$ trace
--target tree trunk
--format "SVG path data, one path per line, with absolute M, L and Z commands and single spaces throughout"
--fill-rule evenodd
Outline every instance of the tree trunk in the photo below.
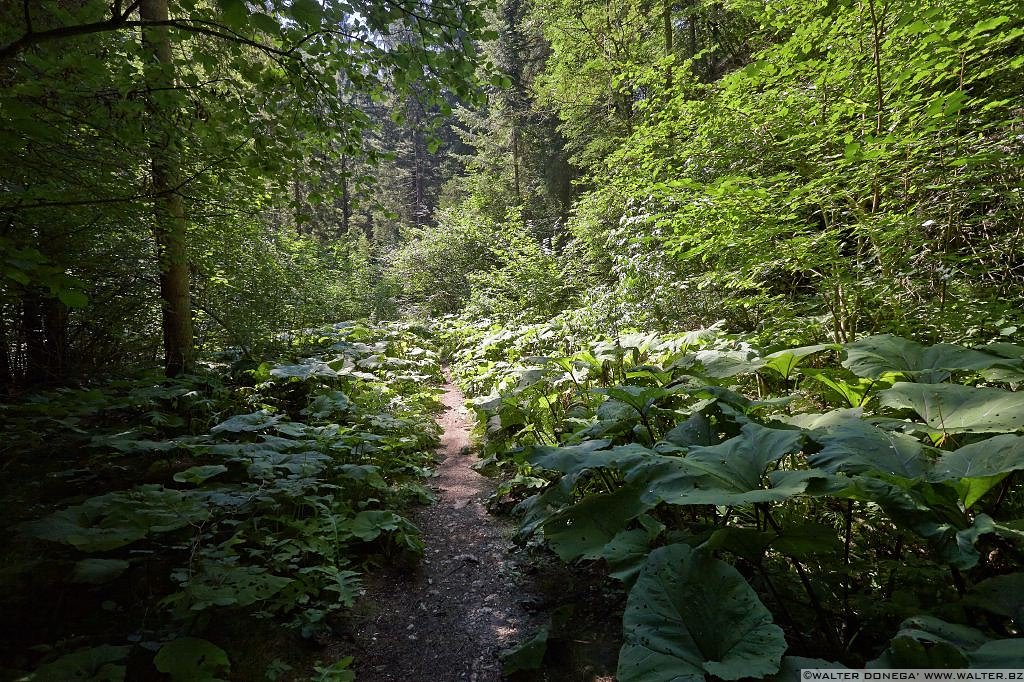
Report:
M 150 94 L 147 100 L 151 141 L 151 166 L 154 201 L 154 233 L 157 245 L 166 375 L 170 377 L 193 370 L 194 352 L 185 212 L 183 197 L 179 194 L 180 174 L 172 138 L 173 125 L 162 119 L 160 108 Z M 148 88 L 172 89 L 175 80 L 170 38 L 166 27 L 149 27 L 142 30 L 142 42 L 149 59 L 145 72 Z M 168 21 L 168 0 L 142 0 L 139 7 L 142 21 Z
M 664 36 L 665 56 L 669 58 L 673 57 L 674 53 L 674 49 L 672 17 L 672 0 L 663 0 L 663 24 Z M 673 81 L 673 67 L 671 63 L 666 63 L 666 91 L 671 92 Z
M 416 120 L 417 131 L 414 134 L 414 194 L 413 223 L 418 227 L 422 225 L 424 195 L 423 168 L 423 150 L 424 144 L 422 140 L 422 136 L 418 129 L 420 121 Z
M 515 196 L 518 204 L 522 202 L 522 194 L 520 184 L 520 164 L 519 141 L 518 130 L 517 126 L 513 126 L 511 134 L 513 168 L 514 190 Z
M 689 57 L 694 58 L 698 52 L 697 28 L 696 0 L 691 0 L 690 7 L 690 13 L 687 20 L 688 26 L 688 31 L 689 43 L 688 47 Z M 706 73 L 703 78 L 710 81 L 710 76 Z M 694 69 L 696 72 L 696 62 L 694 62 Z
M 37 385 L 43 382 L 46 371 L 46 358 L 45 335 L 43 327 L 42 298 L 38 291 L 29 288 L 22 298 L 21 335 L 24 340 L 25 354 L 24 375 L 20 383 L 27 385 Z
M 347 155 L 343 154 L 341 158 L 341 186 L 342 194 L 341 198 L 342 202 L 342 234 L 347 237 L 349 233 L 351 221 L 351 200 L 349 186 L 349 167 Z
M 67 367 L 67 344 L 68 308 L 57 298 L 48 298 L 45 302 L 43 309 L 43 324 L 45 357 L 45 374 L 48 381 L 59 382 L 64 380 Z
M 304 200 L 302 181 L 297 177 L 293 180 L 294 206 L 294 220 L 296 233 L 300 235 L 307 234 L 311 229 L 311 221 L 306 219 L 303 213 Z
M 10 342 L 7 331 L 6 306 L 0 305 L 0 393 L 5 392 L 13 383 L 13 378 L 11 372 Z

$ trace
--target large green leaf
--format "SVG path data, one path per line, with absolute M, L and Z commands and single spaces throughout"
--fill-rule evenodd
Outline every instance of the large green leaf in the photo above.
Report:
M 275 378 L 306 380 L 312 378 L 326 378 L 330 379 L 338 377 L 338 373 L 326 363 L 322 361 L 314 359 L 310 359 L 302 363 L 287 365 L 280 365 L 274 368 L 270 371 L 270 375 Z
M 184 590 L 164 600 L 169 604 L 180 604 L 192 611 L 201 611 L 212 607 L 247 606 L 268 599 L 291 583 L 293 579 L 274 575 L 260 566 L 245 566 L 232 563 L 208 561 L 202 564 L 200 570 L 177 569 L 171 576 L 182 584 Z
M 950 344 L 938 344 L 928 347 L 913 341 L 890 335 L 880 335 L 862 338 L 845 346 L 847 357 L 842 364 L 859 376 L 875 379 L 889 372 L 894 372 L 929 383 L 944 381 L 954 370 L 979 371 L 1001 363 L 1004 359 L 975 350 Z
M 264 410 L 242 415 L 236 415 L 218 424 L 211 428 L 211 433 L 234 433 L 253 432 L 263 430 L 278 423 L 284 417 L 280 415 L 272 415 Z
M 743 428 L 740 435 L 716 445 L 692 447 L 685 457 L 658 455 L 652 452 L 646 457 L 619 462 L 628 481 L 641 484 L 645 501 L 653 505 L 662 502 L 681 505 L 702 504 L 725 505 L 739 505 L 782 500 L 804 491 L 812 479 L 826 477 L 826 472 L 784 470 L 773 472 L 768 484 L 765 480 L 767 466 L 789 453 L 799 451 L 804 436 L 800 430 L 771 429 L 749 422 Z
M 354 517 L 339 525 L 339 531 L 345 532 L 365 542 L 376 540 L 382 533 L 403 530 L 415 532 L 415 527 L 401 516 L 391 511 L 367 510 L 359 513 Z
M 891 385 L 890 381 L 886 378 L 874 379 L 867 379 L 855 377 L 844 377 L 839 375 L 844 373 L 837 370 L 805 368 L 800 371 L 805 375 L 829 388 L 839 396 L 852 408 L 859 408 L 867 402 L 870 392 Z M 885 375 L 890 378 L 893 375 Z
M 695 355 L 695 359 L 701 364 L 702 368 L 698 373 L 704 376 L 714 378 L 727 378 L 743 374 L 751 373 L 763 366 L 765 361 L 755 351 L 747 349 L 739 350 L 706 350 L 698 351 Z
M 802 428 L 807 430 L 824 429 L 842 424 L 852 420 L 859 420 L 863 415 L 863 407 L 837 409 L 824 413 L 800 413 L 793 415 L 774 415 L 775 418 L 784 423 Z
M 873 477 L 854 476 L 846 489 L 834 493 L 838 497 L 872 502 L 879 505 L 897 525 L 929 541 L 936 560 L 960 569 L 970 569 L 978 563 L 979 555 L 975 546 L 981 535 L 996 534 L 1016 538 L 1022 534 L 1006 525 L 997 523 L 985 514 L 979 514 L 973 520 L 963 511 L 960 490 L 948 484 L 896 479 L 888 481 Z
M 869 663 L 868 668 L 949 668 L 1002 669 L 1020 668 L 1024 663 L 1024 639 L 1008 639 L 992 640 L 980 630 L 965 625 L 950 623 L 931 616 L 916 616 L 903 622 L 899 631 L 881 657 Z
M 1019 669 L 1024 668 L 1024 638 L 1014 638 L 989 641 L 969 653 L 968 659 L 972 668 L 981 669 Z
M 992 388 L 980 388 L 951 384 L 922 384 L 901 382 L 880 393 L 882 405 L 898 409 L 913 409 L 933 429 L 944 432 L 969 432 L 996 433 L 1013 432 L 1024 428 L 1024 394 Z
M 923 477 L 930 466 L 931 460 L 924 455 L 924 449 L 920 442 L 906 435 L 886 431 L 861 420 L 848 420 L 833 426 L 813 432 L 811 438 L 824 446 L 822 450 L 808 458 L 808 464 L 828 472 L 859 473 L 878 471 L 907 478 Z
M 545 539 L 563 561 L 570 561 L 580 557 L 598 558 L 603 548 L 624 529 L 631 520 L 651 508 L 654 504 L 641 500 L 641 489 L 635 484 L 628 484 L 608 494 L 589 495 L 580 502 L 552 516 L 543 526 Z
M 1024 573 L 1019 572 L 990 578 L 977 583 L 971 590 L 966 598 L 969 603 L 984 609 L 989 612 L 1010 618 L 1019 626 L 1024 626 Z
M 801 431 L 788 429 L 773 429 L 749 422 L 741 430 L 741 434 L 718 445 L 692 447 L 685 459 L 689 466 L 725 483 L 749 490 L 759 488 L 767 466 L 777 461 L 786 454 L 799 451 L 804 436 Z
M 992 477 L 1014 471 L 1024 469 L 1024 437 L 1012 434 L 1002 434 L 974 443 L 966 445 L 954 451 L 943 454 L 935 464 L 933 472 L 929 476 L 930 480 L 937 481 L 966 478 Z
M 620 532 L 601 549 L 598 556 L 607 562 L 610 576 L 630 585 L 634 582 L 649 552 L 652 539 L 651 532 L 645 529 L 633 529 Z
M 664 440 L 681 447 L 688 447 L 694 445 L 708 446 L 714 444 L 717 440 L 716 430 L 706 415 L 700 412 L 694 412 L 690 417 L 679 423 L 664 435 Z
M 45 518 L 23 524 L 21 529 L 34 537 L 71 545 L 84 552 L 106 551 L 127 545 L 154 533 L 173 531 L 204 520 L 209 516 L 209 510 L 198 497 L 185 492 L 154 485 L 144 485 L 128 491 L 121 491 L 91 498 L 81 504 L 58 511 Z
M 76 680 L 98 682 L 120 682 L 125 679 L 126 667 L 121 664 L 128 656 L 131 646 L 120 646 L 102 645 L 95 647 L 81 649 L 63 656 L 52 662 L 39 667 L 28 679 L 34 682 L 68 682 Z
M 947 622 L 932 616 L 923 615 L 909 618 L 902 622 L 897 636 L 910 637 L 917 640 L 932 643 L 946 643 L 963 650 L 972 650 L 989 640 L 981 631 L 971 627 Z
M 1005 362 L 986 370 L 981 373 L 984 378 L 991 381 L 1014 384 L 1024 383 L 1024 346 L 1017 345 L 1005 342 L 997 342 L 983 346 L 978 346 L 977 349 L 982 351 L 1005 359 Z
M 603 394 L 613 399 L 628 405 L 641 415 L 646 415 L 656 401 L 674 395 L 675 391 L 657 386 L 622 385 L 605 388 L 596 388 L 591 390 L 595 393 Z
M 977 629 L 962 625 L 949 623 L 937 618 L 925 615 L 907 619 L 901 623 L 900 629 L 880 657 L 866 664 L 870 668 L 962 668 L 967 666 L 966 652 L 975 649 L 987 641 L 987 637 Z
M 228 471 L 227 467 L 223 465 L 201 465 L 191 467 L 183 471 L 174 474 L 173 480 L 177 482 L 199 484 L 205 481 Z
M 154 665 L 159 671 L 169 675 L 171 682 L 212 682 L 220 679 L 221 673 L 226 674 L 230 667 L 230 662 L 225 651 L 207 640 L 193 637 L 185 637 L 173 641 L 161 647 L 154 659 Z
M 835 350 L 840 347 L 835 344 L 821 344 L 781 350 L 767 355 L 763 366 L 772 369 L 785 379 L 789 379 L 793 371 L 805 357 L 827 350 Z
M 120 576 L 131 566 L 127 560 L 92 558 L 88 558 L 77 562 L 70 578 L 71 582 L 96 585 L 108 583 Z
M 681 543 L 658 548 L 650 554 L 629 595 L 623 621 L 624 643 L 619 656 L 618 679 L 622 682 L 702 682 L 707 674 L 726 680 L 765 676 L 777 672 L 786 644 L 782 630 L 772 622 L 771 614 L 760 601 L 755 592 L 734 567 Z

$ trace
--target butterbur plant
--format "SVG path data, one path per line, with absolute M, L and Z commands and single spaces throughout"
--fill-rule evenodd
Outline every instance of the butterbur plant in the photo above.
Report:
M 131 473 L 112 491 L 81 496 L 74 504 L 58 504 L 19 525 L 23 544 L 63 571 L 69 584 L 87 592 L 81 600 L 98 599 L 119 615 L 98 627 L 94 637 L 106 637 L 113 644 L 69 652 L 54 651 L 31 679 L 124 679 L 141 674 L 147 651 L 158 650 L 151 664 L 173 679 L 213 679 L 235 668 L 234 645 L 222 624 L 237 619 L 271 622 L 307 639 L 329 632 L 338 614 L 352 607 L 360 593 L 363 572 L 380 560 L 401 562 L 418 559 L 424 549 L 417 528 L 404 517 L 404 505 L 431 500 L 421 481 L 427 476 L 437 433 L 432 414 L 438 404 L 430 384 L 440 376 L 437 356 L 409 326 L 376 327 L 341 325 L 303 334 L 283 361 L 269 360 L 248 375 L 178 379 L 167 387 L 128 382 L 99 388 L 90 393 L 103 408 L 77 417 L 81 433 L 91 432 L 90 449 L 104 453 L 103 463 Z M 47 423 L 55 401 L 47 398 L 14 413 L 27 434 L 34 422 Z M 152 404 L 160 404 L 162 419 L 149 419 L 143 432 L 115 431 L 102 425 L 145 415 Z M 323 668 L 323 679 L 348 679 L 347 663 Z M 148 597 L 124 602 L 134 586 L 145 586 Z M 8 593 L 4 598 L 17 609 L 17 596 Z M 149 614 L 143 626 L 136 616 L 143 610 Z
M 1024 464 L 1024 403 L 1013 389 L 1024 364 L 1024 348 L 1004 343 L 972 348 L 950 344 L 925 345 L 891 335 L 865 337 L 853 343 L 761 351 L 731 336 L 711 334 L 696 344 L 680 344 L 675 336 L 611 340 L 622 366 L 609 373 L 581 358 L 599 358 L 610 344 L 598 341 L 573 356 L 558 355 L 554 337 L 533 356 L 511 362 L 490 380 L 491 395 L 472 402 L 496 447 L 494 462 L 514 469 L 523 480 L 549 482 L 503 489 L 518 494 L 522 537 L 538 539 L 570 565 L 599 563 L 627 592 L 618 675 L 624 681 L 785 677 L 798 667 L 976 667 L 1023 664 L 1020 614 L 1011 595 L 993 597 L 995 586 L 1016 584 L 1022 552 L 1024 500 L 1012 480 Z M 564 413 L 525 409 L 523 397 L 540 382 L 543 404 L 564 406 Z M 473 358 L 471 336 L 460 356 Z

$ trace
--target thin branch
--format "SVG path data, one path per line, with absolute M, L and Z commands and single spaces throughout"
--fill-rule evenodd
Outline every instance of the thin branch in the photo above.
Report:
M 160 195 L 148 193 L 131 196 L 101 198 L 95 199 L 63 201 L 43 201 L 26 204 L 16 204 L 12 206 L 0 206 L 0 213 L 11 213 L 17 211 L 45 208 L 67 207 L 127 203 L 141 200 L 153 198 Z
M 103 198 L 84 200 L 54 201 L 43 201 L 26 204 L 19 203 L 8 207 L 0 206 L 0 213 L 10 213 L 34 209 L 128 203 L 144 200 L 150 200 L 173 194 L 181 194 L 182 190 L 222 162 L 228 159 L 252 140 L 247 139 L 233 148 L 230 153 L 212 161 L 197 171 L 185 177 L 178 185 L 159 192 L 140 193 L 132 196 Z

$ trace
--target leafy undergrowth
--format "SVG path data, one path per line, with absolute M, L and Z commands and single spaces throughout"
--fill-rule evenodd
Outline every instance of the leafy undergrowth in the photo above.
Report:
M 414 560 L 423 552 L 417 529 L 400 514 L 403 507 L 432 497 L 424 484 L 437 440 L 436 411 L 440 366 L 423 329 L 399 325 L 377 327 L 344 324 L 287 338 L 285 356 L 273 362 L 209 365 L 202 374 L 169 381 L 153 376 L 37 395 L 3 406 L 5 477 L 3 495 L 11 539 L 0 574 L 0 599 L 8 631 L 3 640 L 2 665 L 12 678 L 37 680 L 208 679 L 352 679 L 348 659 L 310 668 L 318 640 L 359 594 L 361 573 L 379 563 Z
M 547 546 L 564 562 L 589 570 L 600 567 L 627 592 L 618 669 L 619 682 L 793 677 L 800 667 L 1024 667 L 1024 553 L 1024 500 L 1017 472 L 1024 468 L 1024 362 L 1024 346 L 998 342 L 975 348 L 944 344 L 928 346 L 889 335 L 866 337 L 850 344 L 763 350 L 714 328 L 689 333 L 588 339 L 556 321 L 517 329 L 481 329 L 480 323 L 449 319 L 446 337 L 458 379 L 472 399 L 483 429 L 488 464 L 503 468 L 509 477 L 492 502 L 521 516 L 521 541 Z M 509 655 L 514 667 L 541 666 L 549 628 Z

